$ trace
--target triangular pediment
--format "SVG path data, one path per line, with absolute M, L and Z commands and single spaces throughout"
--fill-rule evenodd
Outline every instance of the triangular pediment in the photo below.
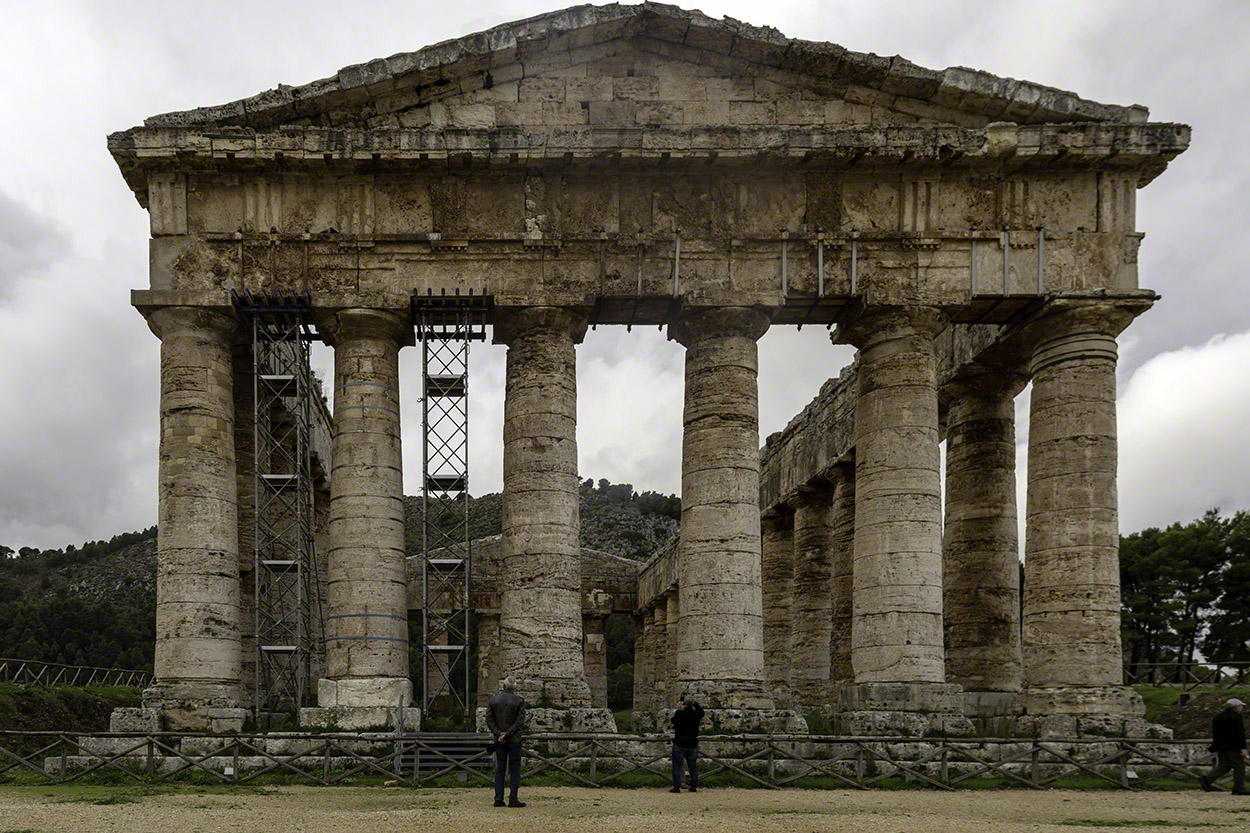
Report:
M 875 123 L 948 124 L 979 128 L 990 122 L 1043 123 L 1081 121 L 1145 123 L 1147 109 L 1099 104 L 1059 90 L 964 68 L 928 70 L 900 58 L 853 52 L 833 44 L 787 38 L 778 31 L 656 3 L 634 5 L 576 6 L 410 52 L 347 67 L 333 76 L 298 87 L 284 86 L 226 105 L 154 116 L 146 126 L 243 126 L 266 131 L 288 126 L 415 129 L 590 126 L 621 127 L 692 125 L 851 125 Z

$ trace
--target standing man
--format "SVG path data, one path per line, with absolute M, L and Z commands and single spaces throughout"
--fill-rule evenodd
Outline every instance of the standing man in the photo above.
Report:
M 670 792 L 679 794 L 682 778 L 683 766 L 688 762 L 690 774 L 689 792 L 696 792 L 698 776 L 697 764 L 699 727 L 705 710 L 689 696 L 683 695 L 680 700 L 680 706 L 673 715 L 671 722 L 673 729 L 672 766 L 673 787 Z
M 495 744 L 496 764 L 494 782 L 495 794 L 494 807 L 504 807 L 504 785 L 505 767 L 508 772 L 510 789 L 508 807 L 525 807 L 525 803 L 518 800 L 521 762 L 521 736 L 525 718 L 525 700 L 515 692 L 516 685 L 514 678 L 510 676 L 501 681 L 501 690 L 490 699 L 486 712 L 487 724 Z
M 1217 754 L 1217 762 L 1208 775 L 1199 776 L 1201 787 L 1207 791 L 1215 790 L 1213 782 L 1231 770 L 1234 775 L 1234 784 L 1232 792 L 1235 795 L 1250 795 L 1245 788 L 1245 770 L 1248 753 L 1242 713 L 1246 703 L 1236 698 L 1227 700 L 1226 708 L 1212 720 L 1212 743 L 1210 749 Z

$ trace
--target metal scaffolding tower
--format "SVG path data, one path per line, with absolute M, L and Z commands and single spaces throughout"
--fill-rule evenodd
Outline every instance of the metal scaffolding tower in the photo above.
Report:
M 254 423 L 254 597 L 255 650 L 254 719 L 259 730 L 268 729 L 275 715 L 290 713 L 309 703 L 312 656 L 325 632 L 314 540 L 314 495 L 311 444 L 313 397 L 321 395 L 309 361 L 310 342 L 319 338 L 313 333 L 310 302 L 305 294 L 236 295 L 238 310 L 251 319 L 252 335 Z
M 448 705 L 457 704 L 467 717 L 470 704 L 470 679 L 469 642 L 471 622 L 470 587 L 471 560 L 468 477 L 468 381 L 470 341 L 484 340 L 489 300 L 481 296 L 457 295 L 414 295 L 414 315 L 422 348 L 423 387 L 422 408 L 423 442 L 422 549 L 422 707 L 427 713 L 440 697 Z

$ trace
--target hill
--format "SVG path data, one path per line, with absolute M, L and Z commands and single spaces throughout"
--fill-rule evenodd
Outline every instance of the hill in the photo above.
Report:
M 151 670 L 155 632 L 156 527 L 119 535 L 111 539 L 47 550 L 0 548 L 0 656 L 81 665 Z M 585 481 L 580 485 L 581 545 L 631 558 L 644 559 L 677 532 L 681 500 L 652 492 L 637 494 L 629 484 Z M 475 538 L 501 532 L 502 494 L 492 493 L 469 500 L 470 534 Z M 405 540 L 410 556 L 420 553 L 421 498 L 408 496 L 405 500 Z

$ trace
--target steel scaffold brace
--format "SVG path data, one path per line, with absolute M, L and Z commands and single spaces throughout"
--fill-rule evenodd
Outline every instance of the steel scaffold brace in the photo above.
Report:
M 472 617 L 470 599 L 471 553 L 469 519 L 468 452 L 468 394 L 470 342 L 484 339 L 489 300 L 481 296 L 414 295 L 414 317 L 422 350 L 423 391 L 422 402 L 423 451 L 422 464 L 422 705 L 426 714 L 440 698 L 448 705 L 458 706 L 467 718 L 470 710 L 471 675 L 469 650 Z
M 310 365 L 310 342 L 319 339 L 312 327 L 311 306 L 307 295 L 268 293 L 259 296 L 247 293 L 234 298 L 238 312 L 251 323 L 254 489 L 254 648 L 253 717 L 258 730 L 268 730 L 276 715 L 289 714 L 311 703 L 312 658 L 324 640 L 324 620 L 315 546 L 315 514 L 311 439 L 315 398 L 321 394 Z

